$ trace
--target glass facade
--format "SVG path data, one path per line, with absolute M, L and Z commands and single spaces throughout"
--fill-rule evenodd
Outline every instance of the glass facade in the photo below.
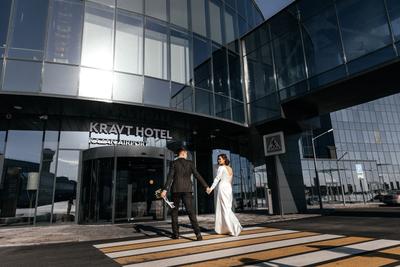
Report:
M 0 53 L 5 62 L 0 67 L 2 74 L 0 89 L 1 93 L 14 92 L 62 97 L 63 96 L 119 102 L 127 104 L 146 104 L 195 113 L 200 109 L 200 114 L 246 123 L 241 116 L 234 116 L 225 110 L 239 109 L 238 105 L 244 105 L 239 52 L 237 39 L 262 21 L 262 16 L 255 3 L 251 0 L 241 1 L 201 0 L 109 0 L 105 1 L 85 0 L 42 0 L 34 2 L 26 0 L 3 0 L 0 5 Z M 185 100 L 191 91 L 190 104 L 187 100 L 184 108 L 176 103 L 174 84 L 181 84 L 185 91 Z M 212 102 L 207 98 L 196 99 L 196 88 L 202 88 L 210 91 Z M 221 93 L 226 97 L 223 101 L 214 101 L 214 96 Z M 166 99 L 160 102 L 158 92 Z M 211 106 L 211 108 L 200 108 L 196 105 Z M 22 74 L 27 78 L 22 80 L 17 77 Z M 161 81 L 151 83 L 151 77 Z M 155 83 L 163 88 L 154 88 Z M 244 12 L 240 9 L 244 4 Z
M 282 102 L 313 91 L 323 86 L 369 69 L 380 64 L 398 59 L 399 37 L 399 5 L 397 1 L 377 0 L 364 1 L 358 0 L 317 1 L 311 0 L 300 0 L 292 4 L 243 38 L 243 57 L 245 72 L 244 79 L 249 96 L 247 101 L 249 105 L 249 122 L 253 123 L 275 119 L 280 116 L 276 101 Z

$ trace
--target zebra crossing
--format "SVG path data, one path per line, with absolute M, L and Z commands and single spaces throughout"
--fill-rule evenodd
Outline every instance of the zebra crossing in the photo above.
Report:
M 181 239 L 171 239 L 167 237 L 155 237 L 137 240 L 97 244 L 93 246 L 122 266 L 243 266 L 360 266 L 400 266 L 400 240 L 377 239 L 364 237 L 325 234 L 303 231 L 287 230 L 265 227 L 246 227 L 239 237 L 234 237 L 204 232 L 202 241 L 196 241 L 193 234 L 182 235 Z

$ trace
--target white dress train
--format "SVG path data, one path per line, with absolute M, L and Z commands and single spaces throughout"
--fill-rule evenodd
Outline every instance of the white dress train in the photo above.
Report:
M 233 236 L 238 236 L 242 230 L 242 226 L 235 215 L 232 210 L 232 202 L 233 198 L 232 191 L 232 176 L 228 174 L 228 169 L 224 166 L 219 166 L 216 176 L 211 187 L 212 191 L 215 187 L 216 189 L 215 196 L 216 200 L 215 209 L 215 232 L 219 234 L 229 234 Z

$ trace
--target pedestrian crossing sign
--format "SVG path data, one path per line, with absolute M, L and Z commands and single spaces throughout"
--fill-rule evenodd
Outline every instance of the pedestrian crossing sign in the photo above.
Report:
M 264 141 L 264 146 L 265 156 L 277 155 L 278 154 L 283 154 L 286 152 L 285 149 L 284 137 L 283 132 L 275 132 L 275 133 L 264 135 L 263 139 Z

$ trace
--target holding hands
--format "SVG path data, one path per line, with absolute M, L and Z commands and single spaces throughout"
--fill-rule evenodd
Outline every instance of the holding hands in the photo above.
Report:
M 206 188 L 206 193 L 209 194 L 212 192 L 212 189 L 209 187 Z

